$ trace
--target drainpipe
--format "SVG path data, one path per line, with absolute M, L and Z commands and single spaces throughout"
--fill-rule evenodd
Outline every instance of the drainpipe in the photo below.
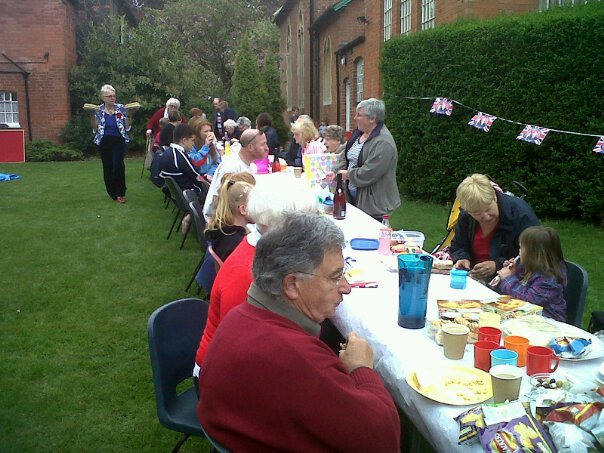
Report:
M 11 59 L 3 52 L 2 55 L 5 58 L 16 67 L 19 69 L 19 73 L 22 75 L 24 82 L 26 102 L 28 133 L 29 141 L 32 141 L 31 116 L 30 111 L 29 88 L 28 82 L 28 78 L 31 73 L 26 70 L 20 66 L 16 62 Z
M 336 63 L 335 61 L 336 67 L 336 100 L 337 98 L 336 105 L 336 124 L 340 124 L 341 119 L 340 117 L 341 113 L 340 92 L 340 59 L 341 57 L 338 51 L 335 53 L 336 59 L 335 57 Z

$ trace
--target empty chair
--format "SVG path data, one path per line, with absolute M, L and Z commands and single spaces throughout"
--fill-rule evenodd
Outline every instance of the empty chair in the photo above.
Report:
M 196 390 L 193 386 L 178 394 L 177 386 L 188 379 L 193 385 L 192 373 L 197 349 L 206 323 L 208 312 L 208 303 L 198 298 L 188 298 L 171 302 L 155 310 L 148 320 L 148 342 L 154 381 L 158 420 L 165 428 L 184 434 L 172 451 L 176 452 L 191 435 L 205 437 L 196 412 L 198 400 Z
M 581 266 L 573 262 L 566 261 L 567 271 L 567 284 L 564 290 L 564 295 L 567 305 L 567 323 L 579 327 L 581 327 L 584 308 L 587 294 L 588 284 L 588 275 L 586 270 Z

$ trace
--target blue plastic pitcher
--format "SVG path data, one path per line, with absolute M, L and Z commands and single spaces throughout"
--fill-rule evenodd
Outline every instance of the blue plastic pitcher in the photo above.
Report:
M 431 256 L 423 254 L 403 254 L 398 256 L 399 282 L 399 305 L 398 322 L 399 326 L 406 328 L 417 329 L 424 327 L 426 314 L 428 289 L 433 259 Z

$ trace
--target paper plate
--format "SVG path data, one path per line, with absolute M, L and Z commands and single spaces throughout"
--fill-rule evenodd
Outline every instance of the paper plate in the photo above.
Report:
M 361 238 L 353 238 L 350 242 L 351 248 L 355 250 L 377 250 L 379 246 L 379 241 L 375 239 Z
M 485 401 L 492 397 L 491 378 L 489 374 L 479 369 L 461 366 L 448 366 L 438 371 L 416 370 L 409 373 L 406 378 L 407 382 L 415 391 L 428 398 L 441 403 L 458 406 L 477 404 Z

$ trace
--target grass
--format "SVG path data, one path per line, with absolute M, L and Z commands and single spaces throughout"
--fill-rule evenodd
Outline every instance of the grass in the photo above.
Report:
M 163 209 L 161 192 L 145 178 L 140 178 L 141 158 L 127 160 L 128 203 L 120 205 L 109 199 L 104 190 L 100 161 L 11 164 L 0 164 L 0 173 L 15 173 L 23 176 L 20 180 L 0 183 L 0 333 L 0 385 L 3 393 L 0 405 L 0 452 L 155 451 L 169 451 L 180 436 L 160 426 L 156 418 L 153 385 L 147 348 L 146 321 L 154 309 L 170 301 L 187 296 L 184 289 L 199 258 L 199 248 L 191 236 L 182 250 L 178 250 L 181 235 L 165 240 L 172 218 L 170 211 Z M 591 275 L 586 313 L 604 306 L 604 282 L 600 256 L 604 256 L 604 231 L 574 222 L 546 222 L 560 231 L 567 258 L 585 265 Z M 393 227 L 423 231 L 427 236 L 426 249 L 443 237 L 448 208 L 440 206 L 406 201 L 393 217 Z M 209 451 L 207 443 L 200 439 L 190 439 L 180 451 Z

